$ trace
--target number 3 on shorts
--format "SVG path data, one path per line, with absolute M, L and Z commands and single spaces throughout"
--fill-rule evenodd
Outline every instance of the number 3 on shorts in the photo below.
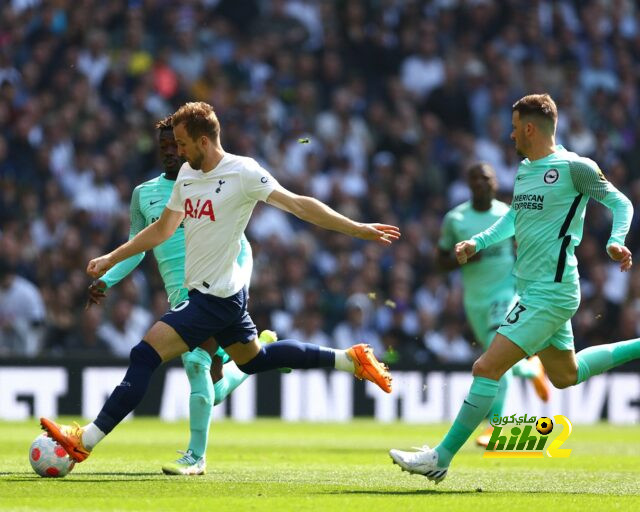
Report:
M 171 309 L 172 312 L 178 312 L 184 309 L 188 306 L 189 302 L 189 300 L 188 299 L 181 302 Z
M 520 314 L 526 310 L 526 307 L 517 302 L 511 310 L 507 315 L 505 319 L 508 324 L 515 324 L 519 320 Z

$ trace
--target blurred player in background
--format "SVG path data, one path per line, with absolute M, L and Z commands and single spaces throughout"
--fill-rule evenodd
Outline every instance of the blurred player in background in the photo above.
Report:
M 488 228 L 510 209 L 508 205 L 496 199 L 497 183 L 495 172 L 489 164 L 479 163 L 467 169 L 467 180 L 471 193 L 471 200 L 459 205 L 447 213 L 444 219 L 438 248 L 437 263 L 442 270 L 451 271 L 461 267 L 464 292 L 463 301 L 466 315 L 476 339 L 486 350 L 494 338 L 496 332 L 513 302 L 515 294 L 515 278 L 512 273 L 514 261 L 513 240 L 509 238 L 472 257 L 467 265 L 461 266 L 455 256 L 454 249 L 456 244 Z M 523 359 L 500 378 L 498 393 L 489 413 L 489 417 L 496 415 L 502 417 L 509 384 L 513 375 L 531 379 L 537 394 L 545 403 L 549 398 L 549 384 L 538 356 L 529 360 Z M 494 427 L 490 426 L 475 441 L 482 446 L 487 446 Z
M 159 219 L 113 252 L 90 261 L 86 271 L 94 278 L 99 278 L 118 262 L 163 243 L 184 223 L 186 256 L 185 285 L 189 290 L 187 299 L 171 309 L 149 330 L 142 341 L 131 350 L 130 364 L 124 379 L 107 400 L 95 421 L 84 427 L 60 425 L 41 417 L 42 427 L 78 462 L 85 460 L 96 445 L 139 404 L 146 391 L 153 372 L 160 364 L 197 347 L 213 336 L 243 372 L 250 374 L 281 368 L 332 368 L 353 373 L 355 377 L 372 381 L 386 392 L 391 392 L 391 375 L 375 357 L 370 347 L 361 343 L 346 350 L 337 350 L 292 340 L 281 340 L 265 346 L 258 342 L 255 326 L 247 310 L 248 297 L 246 276 L 238 261 L 242 246 L 242 236 L 257 201 L 264 201 L 313 224 L 359 238 L 389 245 L 401 235 L 398 228 L 390 225 L 358 223 L 338 213 L 316 199 L 295 194 L 285 189 L 253 159 L 226 153 L 220 144 L 220 124 L 211 106 L 202 102 L 184 104 L 171 118 L 179 155 L 186 159 L 179 173 L 168 202 Z
M 222 372 L 222 365 L 230 361 L 229 357 L 220 347 L 212 359 L 212 339 L 200 346 L 181 355 L 191 389 L 189 401 L 190 439 L 188 448 L 180 459 L 162 467 L 166 474 L 200 475 L 206 472 L 205 454 L 213 406 L 220 403 L 248 377 L 231 361 Z M 164 173 L 137 186 L 133 191 L 130 208 L 130 239 L 159 218 L 168 201 L 183 160 L 179 157 L 171 123 L 171 117 L 167 117 L 156 124 Z M 171 307 L 175 307 L 188 298 L 188 290 L 183 287 L 185 255 L 184 240 L 184 229 L 181 224 L 172 236 L 153 250 Z M 139 265 L 145 253 L 139 253 L 116 264 L 99 279 L 94 281 L 89 288 L 89 305 L 98 303 L 106 296 L 104 292 L 122 280 Z M 241 268 L 248 287 L 253 265 L 251 246 L 242 234 L 240 251 L 237 261 Z
M 457 261 L 463 265 L 475 254 L 515 235 L 518 250 L 514 271 L 517 281 L 518 301 L 507 315 L 489 348 L 473 365 L 473 383 L 456 419 L 442 442 L 432 449 L 427 446 L 413 453 L 393 449 L 389 452 L 393 461 L 409 472 L 423 475 L 437 483 L 446 477 L 451 460 L 488 413 L 499 390 L 499 379 L 515 364 L 523 358 L 537 353 L 552 383 L 560 389 L 572 386 L 627 362 L 640 358 L 640 338 L 590 347 L 575 354 L 571 319 L 580 304 L 580 289 L 575 250 L 582 238 L 586 204 L 592 197 L 606 206 L 614 213 L 612 230 L 606 249 L 611 259 L 620 263 L 620 270 L 626 272 L 632 267 L 632 254 L 624 244 L 633 216 L 632 203 L 607 180 L 595 162 L 568 151 L 554 142 L 558 115 L 555 102 L 547 93 L 522 97 L 512 107 L 513 138 L 516 149 L 523 157 L 516 176 L 513 201 L 508 211 L 490 228 L 455 246 Z

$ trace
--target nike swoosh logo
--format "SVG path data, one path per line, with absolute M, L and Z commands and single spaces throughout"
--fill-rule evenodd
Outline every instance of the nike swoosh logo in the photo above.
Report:
M 479 408 L 478 407 L 472 404 L 466 400 L 464 400 L 464 403 L 475 408 Z
M 515 179 L 519 180 L 523 179 L 523 176 L 517 176 L 517 178 Z
M 184 183 L 183 186 L 185 187 L 190 185 L 193 183 Z
M 155 201 L 150 201 L 150 205 L 153 205 L 159 202 L 160 201 L 162 200 L 157 200 Z

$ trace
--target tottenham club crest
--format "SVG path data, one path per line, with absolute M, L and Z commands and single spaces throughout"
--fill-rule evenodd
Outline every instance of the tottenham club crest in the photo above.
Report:
M 559 177 L 559 173 L 557 169 L 553 168 L 547 171 L 544 175 L 544 180 L 546 184 L 551 184 L 555 183 L 558 179 Z

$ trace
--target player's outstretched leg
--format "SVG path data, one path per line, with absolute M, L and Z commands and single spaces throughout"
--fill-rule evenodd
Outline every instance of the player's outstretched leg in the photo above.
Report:
M 317 368 L 332 368 L 353 373 L 356 378 L 369 380 L 377 385 L 387 393 L 391 393 L 391 376 L 387 367 L 377 360 L 370 346 L 363 344 L 355 345 L 346 350 L 338 350 L 292 340 L 282 340 L 262 347 L 252 359 L 244 364 L 238 365 L 241 371 L 252 374 L 280 368 L 306 369 Z
M 452 426 L 441 443 L 432 450 L 426 446 L 413 452 L 392 449 L 389 453 L 394 462 L 410 473 L 422 475 L 438 483 L 446 477 L 451 460 L 488 413 L 498 392 L 499 386 L 498 381 L 482 377 L 474 377 L 469 393 L 462 406 Z
M 89 455 L 92 449 L 139 404 L 147 390 L 149 382 L 154 371 L 162 362 L 160 355 L 150 344 L 143 340 L 131 350 L 129 367 L 122 381 L 114 390 L 108 399 L 94 422 L 83 427 L 60 425 L 46 418 L 40 418 L 41 426 L 48 434 L 65 449 L 71 458 L 79 462 L 84 461 Z

